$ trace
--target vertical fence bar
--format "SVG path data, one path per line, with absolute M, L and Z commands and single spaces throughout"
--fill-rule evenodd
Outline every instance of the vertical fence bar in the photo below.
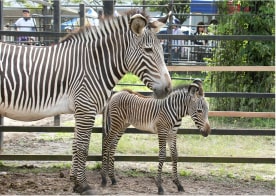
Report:
M 4 23 L 3 14 L 3 2 L 4 1 L 0 0 L 0 30 L 3 30 L 3 21 Z M 3 36 L 0 36 L 0 40 L 3 41 Z
M 51 27 L 49 24 L 51 23 L 49 18 L 48 17 L 44 17 L 43 20 L 43 26 L 42 30 L 40 27 L 40 31 L 48 31 L 52 28 Z M 49 15 L 48 7 L 44 5 L 42 7 L 42 15 L 44 16 Z
M 167 30 L 167 34 L 172 34 L 172 27 L 173 13 L 174 15 L 173 10 L 173 0 L 171 0 L 169 4 L 169 8 L 172 14 L 170 15 L 169 20 L 169 26 Z M 172 64 L 172 39 L 170 38 L 169 37 L 167 41 L 168 45 L 167 43 L 168 47 L 168 65 L 171 66 Z
M 58 34 L 61 30 L 61 16 L 60 1 L 53 1 L 53 5 L 54 11 L 53 18 L 54 22 L 53 29 L 54 32 L 58 32 Z M 59 40 L 59 38 L 56 38 L 55 42 L 58 42 Z
M 60 115 L 56 115 L 55 117 L 54 115 L 54 126 L 60 126 Z
M 84 27 L 85 25 L 85 5 L 84 4 L 80 4 L 79 6 L 80 10 L 79 12 L 80 20 L 80 27 Z

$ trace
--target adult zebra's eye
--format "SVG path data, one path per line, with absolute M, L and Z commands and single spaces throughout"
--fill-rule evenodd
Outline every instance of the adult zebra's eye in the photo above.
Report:
M 144 48 L 144 49 L 146 53 L 150 53 L 153 52 L 152 48 Z

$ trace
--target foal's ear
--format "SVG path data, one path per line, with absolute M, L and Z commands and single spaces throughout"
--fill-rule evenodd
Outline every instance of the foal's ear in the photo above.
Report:
M 134 33 L 139 36 L 143 34 L 145 27 L 147 24 L 147 20 L 143 15 L 139 14 L 137 14 L 133 15 L 130 19 L 130 27 L 133 32 Z
M 197 84 L 193 83 L 191 84 L 190 84 L 188 88 L 188 92 L 190 96 L 195 98 L 196 97 L 198 96 L 199 92 L 199 86 Z

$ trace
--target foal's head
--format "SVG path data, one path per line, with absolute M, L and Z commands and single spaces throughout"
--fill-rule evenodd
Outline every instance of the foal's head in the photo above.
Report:
M 188 115 L 190 115 L 193 120 L 195 123 L 195 124 L 199 129 L 201 133 L 206 138 L 211 131 L 211 130 L 208 118 L 208 104 L 204 97 L 204 91 L 203 93 L 202 83 L 197 82 L 193 82 L 188 88 L 188 91 L 190 98 L 191 96 L 188 108 Z

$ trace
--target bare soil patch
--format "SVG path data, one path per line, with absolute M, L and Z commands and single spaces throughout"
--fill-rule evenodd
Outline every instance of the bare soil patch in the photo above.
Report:
M 198 176 L 180 177 L 185 190 L 185 192 L 178 192 L 169 175 L 163 176 L 164 184 L 165 194 L 172 195 L 209 195 L 213 194 L 218 195 L 274 195 L 275 191 L 273 185 L 266 182 L 248 181 L 243 181 L 231 179 L 220 179 L 210 176 L 206 176 L 202 177 Z M 26 174 L 19 171 L 15 172 L 7 172 L 7 174 L 0 176 L 0 194 L 3 195 L 70 195 L 77 194 L 72 192 L 72 184 L 69 179 L 69 170 L 61 170 L 57 172 L 34 172 L 30 168 Z M 99 170 L 87 171 L 89 183 L 90 182 L 97 194 L 112 195 L 146 195 L 157 194 L 157 189 L 155 185 L 153 177 L 148 173 L 144 173 L 144 175 L 135 177 L 126 175 L 124 171 L 121 170 L 117 171 L 118 185 L 109 185 L 105 188 L 100 187 L 100 182 L 101 182 Z

